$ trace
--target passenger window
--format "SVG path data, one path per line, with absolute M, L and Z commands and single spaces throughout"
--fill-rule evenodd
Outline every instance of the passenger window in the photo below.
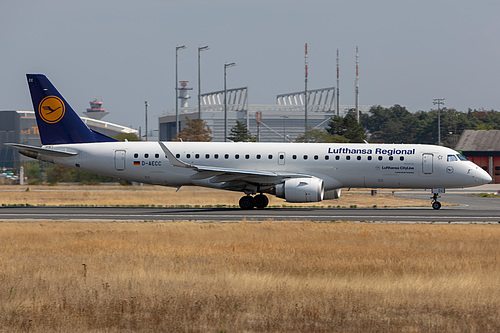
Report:
M 297 155 L 293 155 L 292 158 L 292 159 L 296 160 L 294 159 L 297 159 Z
M 180 158 L 180 154 L 176 154 L 176 158 Z
M 240 155 L 239 157 L 239 154 L 236 154 L 235 157 L 235 159 L 239 159 Z
M 361 156 L 357 156 L 357 160 L 361 160 Z
M 378 160 L 381 161 L 383 160 L 383 157 L 382 156 L 378 156 Z
M 329 156 L 327 155 L 325 155 L 325 160 L 329 160 Z
M 447 161 L 450 162 L 457 161 L 457 157 L 454 155 L 448 155 L 447 157 Z
M 224 157 L 226 159 L 230 158 L 229 157 L 229 154 L 225 154 Z
M 282 153 L 280 156 L 279 154 L 279 159 L 283 160 L 284 159 L 284 155 Z
M 155 154 L 155 158 L 159 158 L 160 155 L 157 153 Z
M 191 155 L 190 154 L 186 154 L 186 158 L 189 159 L 191 158 Z
M 319 156 L 317 155 L 315 155 L 314 158 L 316 160 L 318 160 Z
M 368 156 L 367 159 L 371 161 L 372 160 L 372 156 Z
M 268 157 L 268 159 L 272 159 L 273 157 L 273 155 L 269 154 Z
M 214 154 L 214 158 L 217 159 L 219 158 L 219 155 L 218 154 Z
M 145 153 L 144 156 L 144 158 L 149 158 L 149 154 L 147 153 Z
M 346 160 L 350 160 L 351 157 L 350 156 L 346 156 Z
M 209 153 L 208 155 L 207 153 L 205 156 L 206 159 L 209 159 L 210 157 Z
M 404 161 L 404 156 L 400 156 L 400 161 Z
M 134 153 L 134 158 L 138 158 L 139 154 L 138 156 L 138 153 Z
M 195 154 L 195 158 L 198 159 L 200 158 L 200 155 L 199 154 Z
M 335 156 L 336 161 L 337 160 L 340 160 L 340 156 L 336 155 L 338 156 Z
M 261 155 L 259 154 L 257 154 L 256 157 L 257 159 L 261 159 Z
M 394 159 L 393 156 L 389 156 L 389 160 L 392 161 Z
M 309 159 L 308 158 L 308 155 L 304 155 L 303 158 L 305 160 Z
M 249 159 L 250 157 L 249 153 L 248 155 L 247 153 L 245 156 L 245 159 Z

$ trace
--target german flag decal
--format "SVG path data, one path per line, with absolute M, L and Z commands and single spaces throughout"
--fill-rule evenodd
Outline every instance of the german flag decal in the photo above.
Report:
M 139 166 L 140 165 L 140 161 L 135 161 L 133 162 L 134 166 Z

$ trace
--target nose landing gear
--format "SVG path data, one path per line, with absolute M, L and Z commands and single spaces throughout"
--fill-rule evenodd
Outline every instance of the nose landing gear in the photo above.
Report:
M 246 210 L 253 209 L 254 207 L 258 209 L 263 209 L 268 206 L 269 200 L 266 195 L 260 194 L 253 197 L 249 195 L 243 196 L 239 201 L 240 208 Z
M 435 191 L 433 188 L 433 197 L 431 197 L 432 201 L 431 200 L 431 205 L 433 209 L 438 210 L 441 208 L 441 203 L 438 201 L 437 200 L 439 197 L 439 193 L 444 193 L 442 192 Z

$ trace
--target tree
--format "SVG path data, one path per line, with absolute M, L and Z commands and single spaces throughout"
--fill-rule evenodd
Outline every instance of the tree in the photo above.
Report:
M 363 117 L 362 122 L 371 134 L 370 140 L 373 142 L 396 143 L 410 143 L 415 140 L 416 128 L 422 124 L 419 124 L 416 116 L 408 111 L 405 107 L 399 105 L 395 105 L 389 108 L 385 108 L 381 106 L 374 106 L 369 110 L 370 116 L 368 117 Z
M 254 142 L 258 139 L 254 136 L 252 136 L 247 127 L 244 123 L 237 120 L 236 119 L 236 124 L 235 126 L 231 128 L 231 132 L 227 139 L 228 139 L 234 142 Z
M 309 128 L 306 132 L 298 137 L 297 136 L 296 142 L 300 142 L 321 143 L 343 143 L 349 141 L 345 137 L 337 135 L 332 135 L 325 130 Z
M 139 141 L 139 137 L 136 135 L 132 133 L 121 133 L 119 134 L 113 137 L 113 138 L 119 141 Z
M 356 143 L 360 143 L 366 140 L 365 128 L 358 122 L 353 114 L 349 114 L 344 117 L 338 116 L 334 116 L 329 122 L 326 131 L 330 134 L 334 136 L 339 136 L 345 138 L 349 142 Z
M 206 122 L 201 119 L 190 120 L 187 116 L 186 118 L 187 124 L 178 134 L 173 141 L 182 141 L 203 142 L 207 142 L 212 140 L 211 136 L 212 132 L 206 123 Z

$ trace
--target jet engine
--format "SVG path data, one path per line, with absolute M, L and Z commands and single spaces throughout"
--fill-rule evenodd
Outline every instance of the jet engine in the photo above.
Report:
M 293 178 L 285 180 L 285 182 L 276 186 L 276 196 L 282 198 L 286 199 L 287 202 L 295 202 L 299 203 L 304 202 L 315 202 L 322 201 L 324 194 L 324 187 L 323 180 L 315 177 L 309 178 Z

